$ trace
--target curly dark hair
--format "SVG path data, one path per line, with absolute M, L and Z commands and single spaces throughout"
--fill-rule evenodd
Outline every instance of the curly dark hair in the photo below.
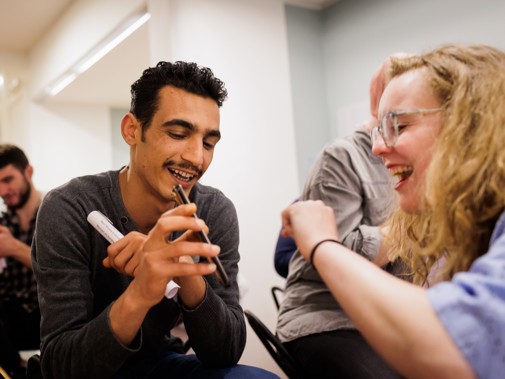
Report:
M 131 85 L 131 104 L 130 111 L 141 123 L 143 133 L 149 126 L 153 116 L 157 110 L 159 102 L 159 93 L 162 88 L 166 86 L 172 86 L 203 97 L 213 98 L 219 107 L 221 107 L 228 94 L 223 82 L 219 79 L 215 77 L 211 69 L 206 67 L 200 67 L 196 63 L 179 61 L 173 63 L 169 62 L 161 61 L 155 67 L 151 67 L 143 71 L 142 76 Z

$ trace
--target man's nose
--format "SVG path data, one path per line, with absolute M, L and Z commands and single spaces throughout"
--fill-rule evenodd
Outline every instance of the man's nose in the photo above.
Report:
M 203 140 L 196 138 L 189 140 L 185 148 L 182 158 L 187 161 L 192 163 L 195 167 L 200 167 L 203 165 L 204 149 Z

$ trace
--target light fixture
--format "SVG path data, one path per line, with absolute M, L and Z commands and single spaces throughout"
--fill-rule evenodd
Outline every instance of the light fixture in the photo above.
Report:
M 46 92 L 51 96 L 55 96 L 77 78 L 78 74 L 77 74 L 73 72 L 68 72 L 63 75 L 46 88 Z
M 45 88 L 46 95 L 55 96 L 76 79 L 80 75 L 90 68 L 108 53 L 149 20 L 151 16 L 149 12 L 144 11 L 133 14 L 122 23 L 86 54 L 68 70 Z

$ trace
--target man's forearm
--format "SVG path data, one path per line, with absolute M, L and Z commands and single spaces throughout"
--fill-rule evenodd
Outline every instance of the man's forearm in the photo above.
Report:
M 32 264 L 30 255 L 31 249 L 31 247 L 21 241 L 18 241 L 19 246 L 11 257 L 17 260 L 23 264 L 31 269 L 32 269 Z
M 110 310 L 109 319 L 112 331 L 118 340 L 125 346 L 129 346 L 136 336 L 137 335 L 150 307 L 147 305 L 139 302 L 133 293 L 134 289 L 130 285 L 122 295 L 115 301 Z
M 184 305 L 188 309 L 193 309 L 197 307 L 203 300 L 205 296 L 206 288 L 206 281 L 200 276 L 192 276 L 188 277 L 181 277 L 177 279 L 178 284 L 182 287 L 179 290 L 178 295 Z

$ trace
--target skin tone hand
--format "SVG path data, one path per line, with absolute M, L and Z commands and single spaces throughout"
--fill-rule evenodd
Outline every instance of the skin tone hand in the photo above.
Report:
M 116 242 L 110 245 L 107 249 L 108 256 L 102 260 L 103 265 L 108 268 L 112 268 L 121 273 L 129 276 L 133 276 L 135 270 L 139 265 L 142 252 L 143 246 L 148 236 L 138 232 L 131 232 Z
M 187 230 L 184 234 L 170 243 L 175 246 L 191 245 L 196 243 L 201 246 L 211 246 L 205 242 L 201 242 L 198 236 L 198 232 L 202 230 L 208 234 L 208 228 L 203 220 L 194 218 L 193 215 L 197 213 L 197 209 L 196 204 L 192 203 L 193 204 L 181 205 L 174 209 L 163 214 L 158 222 L 167 223 L 172 223 L 174 215 L 182 215 L 178 217 L 183 217 L 188 218 L 200 226 L 200 229 L 190 228 L 180 228 L 175 230 Z M 177 275 L 172 279 L 181 287 L 178 292 L 179 299 L 181 300 L 185 307 L 191 309 L 196 307 L 203 301 L 206 290 L 206 282 L 201 275 Z M 178 262 L 190 265 L 195 264 L 190 254 L 183 254 L 178 257 Z
M 3 226 L 0 226 L 0 257 L 11 257 L 17 260 L 26 266 L 32 268 L 31 260 L 30 255 L 30 246 L 15 238 L 7 227 Z
M 144 246 L 148 236 L 139 232 L 130 232 L 123 238 L 109 246 L 107 250 L 108 256 L 103 259 L 103 265 L 108 268 L 112 268 L 119 272 L 129 276 L 134 276 L 134 273 L 140 262 Z M 193 206 L 181 206 L 164 213 L 161 218 L 180 216 L 192 216 L 191 212 L 196 208 Z M 169 242 L 173 244 L 182 241 L 186 241 L 195 242 L 200 241 L 192 230 L 188 230 L 176 240 Z M 187 256 L 185 257 L 179 257 L 179 261 L 184 261 L 191 264 L 193 261 L 191 257 Z M 203 230 L 208 234 L 208 227 L 204 225 Z M 166 241 L 158 241 L 162 246 L 166 245 Z M 170 222 L 174 220 L 172 218 Z
M 310 259 L 308 255 L 315 244 L 324 239 L 330 238 L 338 240 L 338 236 L 334 212 L 332 208 L 324 205 L 322 201 L 307 200 L 309 201 L 298 202 L 294 203 L 282 212 L 282 221 L 283 229 L 280 233 L 285 237 L 289 236 L 295 239 L 296 244 L 300 252 L 306 260 Z
M 475 378 L 473 371 L 441 324 L 429 301 L 426 290 L 390 275 L 358 254 L 354 254 L 342 245 L 327 241 L 319 246 L 314 257 L 314 264 L 319 274 L 337 300 L 373 348 L 394 368 L 405 377 L 412 378 Z M 303 201 L 291 205 L 282 212 L 283 235 L 294 237 L 301 254 L 308 260 L 310 252 L 317 242 L 327 238 L 336 238 L 338 235 L 334 227 L 335 223 L 332 209 L 326 206 L 320 201 Z
M 196 211 L 195 204 L 188 204 L 167 212 L 161 217 L 145 239 L 137 266 L 133 271 L 134 278 L 128 287 L 112 306 L 109 316 L 112 330 L 118 339 L 125 345 L 129 345 L 137 334 L 144 319 L 149 309 L 160 302 L 164 296 L 167 283 L 174 278 L 180 278 L 181 287 L 179 294 L 185 304 L 187 299 L 189 303 L 191 298 L 186 296 L 182 282 L 189 283 L 188 287 L 193 288 L 192 283 L 196 282 L 203 285 L 203 291 L 198 291 L 198 302 L 202 300 L 205 289 L 205 283 L 202 276 L 213 273 L 216 268 L 214 264 L 204 263 L 196 264 L 192 261 L 180 260 L 182 256 L 197 256 L 210 257 L 217 256 L 220 250 L 218 246 L 200 242 L 192 242 L 186 239 L 179 239 L 175 241 L 167 241 L 166 237 L 175 231 L 186 230 L 194 232 L 205 230 L 205 223 L 200 219 L 196 219 L 192 216 Z

